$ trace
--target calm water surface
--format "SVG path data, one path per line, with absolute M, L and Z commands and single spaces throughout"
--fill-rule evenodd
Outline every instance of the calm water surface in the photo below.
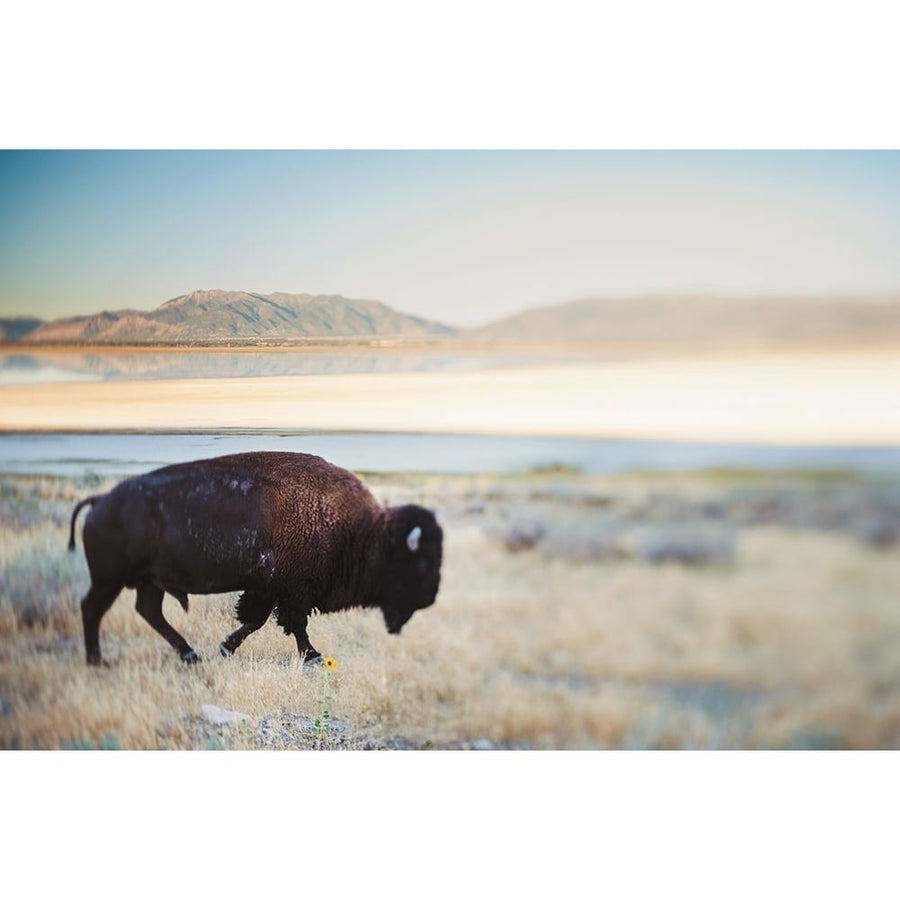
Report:
M 81 381 L 166 379 L 415 372 L 468 371 L 520 365 L 534 358 L 521 352 L 474 351 L 466 353 L 437 350 L 422 352 L 400 349 L 308 350 L 283 349 L 231 351 L 151 350 L 132 351 L 8 350 L 0 351 L 0 386 Z M 548 353 L 541 356 L 541 362 L 573 361 L 572 353 Z
M 93 473 L 101 476 L 135 474 L 171 463 L 254 450 L 282 450 L 314 453 L 351 470 L 373 472 L 515 473 L 556 466 L 568 467 L 591 474 L 619 474 L 631 471 L 685 471 L 715 468 L 748 469 L 764 471 L 814 470 L 844 470 L 866 475 L 900 477 L 900 447 L 878 448 L 829 447 L 775 447 L 593 439 L 573 439 L 414 434 L 347 433 L 237 434 L 222 433 L 136 434 L 13 434 L 0 434 L 0 472 L 78 476 Z

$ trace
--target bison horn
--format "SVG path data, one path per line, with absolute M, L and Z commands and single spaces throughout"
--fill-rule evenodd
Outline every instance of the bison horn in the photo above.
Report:
M 416 552 L 418 549 L 422 531 L 421 527 L 415 526 L 411 531 L 407 537 L 406 542 L 408 547 L 411 552 Z

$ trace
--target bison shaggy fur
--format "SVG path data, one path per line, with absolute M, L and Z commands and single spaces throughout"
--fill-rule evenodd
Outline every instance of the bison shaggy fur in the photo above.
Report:
M 164 617 L 161 604 L 166 591 L 188 609 L 188 595 L 241 591 L 235 610 L 241 627 L 224 639 L 219 650 L 228 657 L 274 613 L 286 633 L 294 635 L 300 655 L 309 662 L 320 656 L 307 637 L 307 623 L 313 609 L 325 613 L 356 607 L 380 608 L 388 631 L 397 635 L 413 613 L 434 603 L 439 588 L 443 533 L 433 513 L 417 505 L 383 508 L 355 475 L 314 455 L 280 452 L 251 452 L 168 466 L 124 481 L 106 494 L 89 497 L 77 505 L 72 515 L 69 549 L 74 549 L 75 521 L 82 507 L 91 506 L 83 527 L 83 542 L 92 584 L 81 604 L 87 662 L 100 665 L 99 625 L 123 587 L 136 588 L 138 613 L 190 663 L 199 660 L 195 651 Z

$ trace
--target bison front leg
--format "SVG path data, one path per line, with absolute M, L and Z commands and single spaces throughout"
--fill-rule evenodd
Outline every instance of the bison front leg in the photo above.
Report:
M 305 627 L 300 631 L 295 632 L 294 635 L 301 658 L 305 664 L 318 664 L 322 658 L 321 653 L 314 648 L 309 640 Z
M 189 663 L 196 663 L 201 659 L 187 642 L 166 620 L 162 611 L 162 603 L 164 595 L 163 589 L 148 583 L 138 585 L 136 610 L 180 655 L 182 660 Z
M 263 593 L 244 592 L 238 600 L 236 612 L 239 621 L 243 623 L 241 627 L 228 636 L 220 645 L 220 651 L 222 655 L 227 657 L 232 655 L 246 638 L 265 624 L 274 606 L 274 601 Z
M 318 663 L 321 659 L 321 654 L 312 645 L 307 634 L 307 627 L 310 610 L 292 606 L 286 607 L 279 605 L 277 612 L 277 621 L 286 633 L 295 637 L 299 654 L 306 664 Z

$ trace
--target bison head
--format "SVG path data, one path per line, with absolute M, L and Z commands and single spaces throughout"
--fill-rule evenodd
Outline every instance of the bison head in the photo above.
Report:
M 442 530 L 431 512 L 415 504 L 388 509 L 387 515 L 386 543 L 382 571 L 378 587 L 378 599 L 388 631 L 397 635 L 416 610 L 430 606 L 434 603 L 439 587 L 442 556 Z

